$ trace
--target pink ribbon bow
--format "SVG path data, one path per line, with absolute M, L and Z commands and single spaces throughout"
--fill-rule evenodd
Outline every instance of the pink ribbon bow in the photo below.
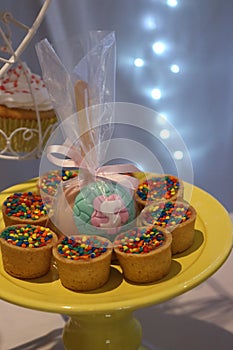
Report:
M 50 161 L 54 164 L 62 167 L 69 168 L 73 167 L 81 169 L 86 170 L 94 177 L 106 179 L 119 183 L 124 186 L 128 187 L 132 189 L 136 189 L 138 185 L 138 179 L 132 176 L 127 176 L 124 174 L 129 173 L 138 172 L 140 171 L 136 166 L 131 163 L 123 164 L 110 165 L 106 165 L 99 167 L 95 169 L 90 169 L 90 167 L 85 160 L 81 155 L 77 149 L 68 145 L 64 144 L 62 145 L 52 145 L 47 148 L 47 156 Z M 58 157 L 53 154 L 60 154 L 69 158 L 63 159 Z M 82 186 L 84 186 L 85 178 L 82 181 Z

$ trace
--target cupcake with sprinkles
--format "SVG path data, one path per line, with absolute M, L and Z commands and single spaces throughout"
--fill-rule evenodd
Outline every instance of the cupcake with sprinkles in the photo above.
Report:
M 4 270 L 9 274 L 15 277 L 25 279 L 37 278 L 46 274 L 50 270 L 52 255 L 52 248 L 57 242 L 57 235 L 49 229 L 41 226 L 29 225 L 14 225 L 5 228 L 0 235 L 0 242 L 2 259 Z
M 180 199 L 174 202 L 169 200 L 157 202 L 145 207 L 138 218 L 139 224 L 144 226 L 148 225 L 149 226 L 153 225 L 159 227 L 166 228 L 172 235 L 172 254 L 180 253 L 183 252 L 192 246 L 194 240 L 195 234 L 195 230 L 196 210 L 189 203 L 182 199 Z
M 82 236 L 64 237 L 53 249 L 53 256 L 56 262 L 60 280 L 63 286 L 74 291 L 84 291 L 93 290 L 101 287 L 109 280 L 112 253 L 113 249 L 110 241 L 102 237 L 96 236 L 90 236 L 80 235 Z
M 170 233 L 161 228 L 157 228 L 154 226 L 138 227 L 118 235 L 114 243 L 114 251 L 122 269 L 125 277 L 128 280 L 135 283 L 143 283 L 154 282 L 161 279 L 169 273 L 171 266 L 171 256 L 172 258 L 171 249 L 172 237 Z
M 5 225 L 6 226 L 14 225 L 19 224 L 30 224 L 35 225 L 48 226 L 49 220 L 46 209 L 44 205 L 41 197 L 38 193 L 30 192 L 22 192 L 14 193 L 6 198 L 7 199 L 3 202 L 2 209 L 3 217 Z
M 139 212 L 146 206 L 156 201 L 167 200 L 175 200 L 179 197 L 183 197 L 183 191 L 184 189 L 182 181 L 174 175 L 166 174 L 159 175 L 153 174 L 148 174 L 140 180 L 138 187 L 135 192 L 135 198 Z
M 42 147 L 46 143 L 57 122 L 57 118 L 48 93 L 43 80 L 40 76 L 32 72 L 25 62 L 23 62 L 8 70 L 4 75 L 0 77 L 0 128 L 3 132 L 0 136 L 0 150 L 21 153 L 32 152 L 38 147 L 39 139 L 39 133 L 41 133 L 43 143 Z M 38 116 L 41 121 L 39 126 Z M 8 143 L 10 138 L 10 147 Z

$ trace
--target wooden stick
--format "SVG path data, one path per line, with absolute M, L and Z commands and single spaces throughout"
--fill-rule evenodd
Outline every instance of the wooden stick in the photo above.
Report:
M 75 91 L 76 105 L 78 111 L 80 111 L 86 107 L 90 106 L 91 105 L 90 94 L 88 85 L 85 81 L 81 80 L 77 80 L 74 87 Z M 87 102 L 85 96 L 87 96 L 88 97 Z M 88 103 L 88 105 L 85 104 Z
M 83 114 L 82 116 L 78 121 L 79 125 L 79 129 L 81 137 L 82 145 L 81 144 L 82 151 L 82 155 L 85 156 L 85 154 L 91 150 L 94 146 L 93 133 L 91 122 L 91 118 L 90 118 L 88 123 L 88 121 L 86 117 L 85 119 Z M 87 108 L 92 105 L 90 95 L 90 90 L 87 83 L 85 81 L 81 80 L 77 80 L 74 87 L 75 93 L 77 111 L 85 110 L 85 108 Z M 90 113 L 90 111 L 87 112 Z

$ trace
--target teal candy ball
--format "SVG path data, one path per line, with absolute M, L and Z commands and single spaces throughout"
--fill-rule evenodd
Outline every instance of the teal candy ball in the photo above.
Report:
M 73 208 L 73 214 L 74 220 L 80 234 L 88 234 L 86 235 L 96 234 L 104 236 L 112 240 L 116 234 L 123 230 L 125 230 L 129 228 L 130 223 L 133 223 L 136 214 L 133 196 L 132 196 L 127 189 L 115 183 L 107 182 L 98 180 L 100 181 L 93 182 L 82 188 L 75 200 Z

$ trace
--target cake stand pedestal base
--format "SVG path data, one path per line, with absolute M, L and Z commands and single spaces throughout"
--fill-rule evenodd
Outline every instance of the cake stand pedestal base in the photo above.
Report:
M 131 311 L 119 310 L 110 314 L 102 313 L 92 313 L 70 316 L 64 328 L 63 335 L 63 342 L 66 350 L 112 350 L 148 350 L 141 345 L 142 335 L 142 331 L 141 326 L 138 320 L 134 318 Z

